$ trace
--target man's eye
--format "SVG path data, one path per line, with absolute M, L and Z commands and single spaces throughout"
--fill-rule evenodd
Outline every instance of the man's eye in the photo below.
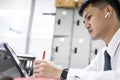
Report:
M 82 22 L 85 24 L 85 21 Z
M 91 15 L 86 18 L 89 20 L 90 20 L 92 15 Z

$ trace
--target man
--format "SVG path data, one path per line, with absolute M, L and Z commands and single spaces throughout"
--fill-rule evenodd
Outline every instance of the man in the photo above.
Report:
M 119 0 L 85 0 L 81 6 L 79 12 L 79 13 L 83 18 L 85 26 L 91 36 L 94 40 L 100 39 L 104 41 L 105 45 L 105 46 L 97 55 L 88 66 L 84 69 L 78 69 L 80 70 L 72 69 L 65 69 L 61 70 L 60 68 L 53 64 L 46 61 L 38 61 L 36 60 L 34 64 L 34 73 L 35 77 L 48 77 L 61 79 L 66 80 L 75 80 L 75 78 L 81 80 L 120 80 L 120 4 Z

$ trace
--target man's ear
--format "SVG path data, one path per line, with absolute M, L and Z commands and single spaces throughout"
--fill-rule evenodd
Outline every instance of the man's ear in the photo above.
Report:
M 113 8 L 109 5 L 108 4 L 105 8 L 105 18 L 110 18 L 113 14 Z

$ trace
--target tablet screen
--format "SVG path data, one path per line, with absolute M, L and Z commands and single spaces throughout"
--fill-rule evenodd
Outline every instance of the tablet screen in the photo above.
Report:
M 29 77 L 27 73 L 20 62 L 16 55 L 16 54 L 12 48 L 6 43 L 3 44 L 3 45 L 5 48 L 7 52 L 11 57 L 12 58 L 14 63 L 15 63 L 15 65 L 20 73 L 21 77 Z

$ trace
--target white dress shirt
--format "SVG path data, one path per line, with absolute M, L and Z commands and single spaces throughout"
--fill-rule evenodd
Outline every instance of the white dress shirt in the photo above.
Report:
M 97 55 L 85 69 L 72 69 L 70 68 L 67 76 L 67 80 L 120 80 L 120 29 L 118 29 L 118 30 L 114 35 L 111 40 L 109 44 L 103 48 L 101 50 Z M 104 52 L 106 49 L 107 51 L 111 57 L 111 64 L 112 70 L 106 71 L 104 71 Z

